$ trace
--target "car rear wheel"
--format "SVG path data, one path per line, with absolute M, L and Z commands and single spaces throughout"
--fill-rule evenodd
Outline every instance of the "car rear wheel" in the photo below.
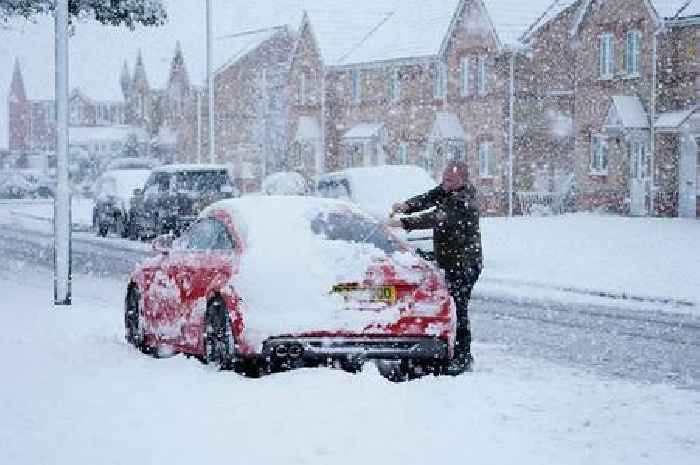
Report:
M 127 342 L 143 352 L 146 352 L 144 323 L 143 316 L 143 312 L 140 301 L 140 294 L 138 290 L 135 286 L 130 286 L 127 292 L 125 304 L 125 337 Z
M 377 360 L 375 363 L 381 376 L 392 382 L 404 382 L 419 378 L 425 375 L 430 371 L 434 371 L 427 366 L 419 363 L 416 363 L 412 360 Z
M 203 359 L 204 363 L 214 365 L 223 370 L 229 370 L 234 367 L 235 355 L 235 342 L 231 327 L 230 320 L 225 303 L 219 298 L 215 298 L 208 305 L 205 319 L 204 342 L 204 352 Z

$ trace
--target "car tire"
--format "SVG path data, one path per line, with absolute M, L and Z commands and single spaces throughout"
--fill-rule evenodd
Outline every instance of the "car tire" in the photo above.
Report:
M 125 216 L 122 215 L 117 221 L 116 224 L 117 233 L 120 237 L 126 239 L 129 235 L 129 223 Z
M 145 353 L 149 352 L 145 342 L 145 330 L 143 308 L 142 310 L 140 294 L 136 286 L 133 285 L 128 288 L 125 300 L 125 313 L 124 317 L 125 325 L 125 338 L 128 343 Z
M 225 304 L 221 299 L 217 297 L 210 301 L 207 307 L 205 319 L 205 325 L 203 333 L 203 345 L 204 349 L 203 360 L 204 364 L 210 364 L 215 366 L 221 370 L 229 370 L 233 369 L 235 360 L 235 340 L 233 335 L 227 308 Z
M 395 383 L 404 382 L 419 378 L 425 374 L 418 371 L 416 367 L 412 364 L 410 360 L 377 360 L 375 363 L 381 376 L 390 381 Z

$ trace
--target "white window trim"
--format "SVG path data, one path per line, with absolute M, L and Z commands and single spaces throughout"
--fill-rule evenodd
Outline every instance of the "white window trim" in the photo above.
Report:
M 477 91 L 480 96 L 487 95 L 489 90 L 488 87 L 488 55 L 482 55 L 478 57 L 477 74 Z
M 436 99 L 445 99 L 447 95 L 447 76 L 448 72 L 447 68 L 447 64 L 443 62 L 438 62 L 435 68 L 433 96 Z
M 639 78 L 640 76 L 641 43 L 642 33 L 638 30 L 632 30 L 627 32 L 627 41 L 625 53 L 626 53 L 626 73 L 628 78 Z M 633 38 L 633 47 L 632 54 L 630 54 L 630 39 Z M 634 65 L 634 69 L 630 72 L 630 64 L 633 58 Z
M 408 144 L 404 142 L 403 142 L 399 144 L 397 154 L 397 160 L 399 164 L 408 164 Z
M 608 138 L 600 134 L 592 134 L 591 141 L 590 174 L 594 176 L 608 176 L 609 158 Z M 602 157 L 605 157 L 605 167 L 597 166 L 599 161 L 602 163 L 603 159 Z M 602 153 L 597 153 L 600 146 Z M 601 147 L 605 147 L 604 151 Z
M 362 95 L 361 76 L 361 70 L 353 69 L 351 72 L 351 99 L 353 104 L 357 104 L 361 103 L 362 99 Z
M 487 141 L 483 141 L 478 144 L 477 148 L 477 152 L 479 168 L 479 177 L 482 179 L 491 179 L 495 177 L 495 173 L 490 173 L 489 170 L 490 163 L 490 159 L 492 155 L 491 150 L 491 143 Z M 482 155 L 485 155 L 484 159 L 482 159 Z
M 470 56 L 465 56 L 460 59 L 460 96 L 465 97 L 471 95 L 470 84 L 471 86 L 470 74 L 471 62 L 472 60 Z
M 599 79 L 604 80 L 610 80 L 614 78 L 615 69 L 614 54 L 614 35 L 608 32 L 600 35 L 599 38 Z
M 390 73 L 389 88 L 389 97 L 392 102 L 398 102 L 401 97 L 401 83 L 398 69 L 392 69 Z

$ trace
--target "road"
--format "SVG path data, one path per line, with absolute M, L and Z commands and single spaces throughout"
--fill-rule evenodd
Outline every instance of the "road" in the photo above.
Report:
M 479 298 L 476 294 L 471 304 L 472 329 L 476 343 L 500 344 L 511 351 L 529 357 L 538 357 L 600 374 L 651 383 L 665 383 L 688 389 L 700 390 L 700 318 L 689 315 L 657 311 L 639 311 L 587 305 L 528 302 Z M 136 263 L 148 255 L 147 248 L 121 239 L 99 240 L 86 234 L 75 234 L 72 246 L 73 272 L 120 279 L 125 279 Z M 45 267 L 52 266 L 52 238 L 48 233 L 24 230 L 3 224 L 0 228 L 0 255 L 5 260 L 17 260 Z M 475 355 L 478 364 L 478 345 Z

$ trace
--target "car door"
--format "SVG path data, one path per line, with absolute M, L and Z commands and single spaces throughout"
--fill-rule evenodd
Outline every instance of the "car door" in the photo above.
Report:
M 235 242 L 223 220 L 219 218 L 209 217 L 199 220 L 191 226 L 183 239 L 186 244 L 176 263 L 173 263 L 172 275 L 178 288 L 180 301 L 175 317 L 178 321 L 180 330 L 180 344 L 193 349 L 199 341 L 208 300 L 229 281 L 235 256 Z

